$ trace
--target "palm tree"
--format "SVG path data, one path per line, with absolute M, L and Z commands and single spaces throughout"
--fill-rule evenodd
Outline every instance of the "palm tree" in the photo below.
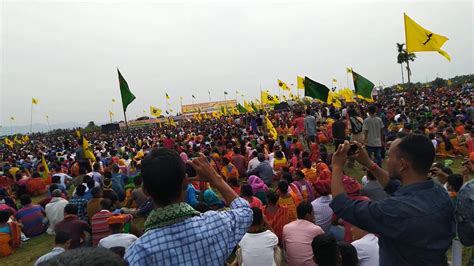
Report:
M 410 82 L 411 70 L 409 66 L 409 61 L 414 61 L 416 57 L 417 56 L 413 53 L 408 53 L 406 49 L 404 48 L 405 44 L 403 43 L 397 43 L 397 49 L 398 53 L 397 57 L 397 61 L 401 66 L 402 77 L 402 81 L 404 84 L 403 67 L 403 63 L 406 63 L 407 74 L 408 80 L 408 89 L 410 86 Z
M 403 71 L 404 55 L 404 43 L 397 43 L 397 53 L 398 51 L 397 59 L 397 63 L 400 64 L 401 68 L 402 82 L 403 85 L 404 83 L 404 75 Z

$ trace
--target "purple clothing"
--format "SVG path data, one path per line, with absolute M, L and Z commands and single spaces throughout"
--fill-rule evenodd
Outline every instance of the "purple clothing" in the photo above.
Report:
M 299 180 L 297 180 L 293 182 L 298 188 L 301 192 L 303 196 L 304 193 L 303 186 L 305 186 L 307 193 L 307 201 L 310 202 L 314 200 L 315 198 L 315 196 L 314 191 L 312 186 L 307 180 L 303 179 Z
M 268 189 L 267 185 L 257 176 L 255 175 L 251 175 L 248 179 L 248 183 L 252 188 L 254 194 L 255 194 L 260 191 L 266 192 Z
M 42 222 L 45 217 L 45 211 L 42 206 L 29 204 L 22 208 L 16 213 L 15 218 L 20 221 L 23 225 L 22 231 L 26 236 L 31 237 L 39 235 L 45 232 L 48 227 Z
M 240 154 L 234 154 L 232 158 L 231 163 L 237 168 L 239 175 L 239 177 L 244 177 L 247 171 L 246 160 L 244 156 Z

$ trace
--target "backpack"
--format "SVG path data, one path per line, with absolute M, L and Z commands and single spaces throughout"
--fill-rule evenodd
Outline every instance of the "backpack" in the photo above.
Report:
M 457 195 L 457 200 L 455 208 L 455 218 L 456 232 L 459 238 L 461 243 L 465 246 L 470 246 L 474 245 L 474 207 L 474 180 L 471 180 L 463 185 L 459 191 Z
M 355 117 L 350 117 L 351 129 L 353 134 L 360 134 L 358 133 L 362 132 L 363 124 Z

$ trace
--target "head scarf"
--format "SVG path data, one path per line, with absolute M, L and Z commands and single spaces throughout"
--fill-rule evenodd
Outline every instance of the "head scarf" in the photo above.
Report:
M 251 175 L 248 180 L 248 183 L 252 188 L 254 194 L 260 191 L 262 191 L 266 192 L 268 189 L 267 185 L 257 176 L 255 175 Z
M 318 180 L 314 185 L 316 190 L 318 194 L 331 194 L 330 180 Z
M 108 224 L 123 224 L 127 222 L 129 216 L 125 215 L 113 215 L 106 220 Z
M 343 176 L 343 181 L 342 179 L 343 185 L 345 190 L 348 195 L 358 195 L 361 188 L 361 186 L 354 178 L 347 176 Z
M 218 197 L 214 191 L 210 189 L 207 189 L 203 194 L 204 201 L 209 205 L 214 205 L 221 204 L 222 202 Z
M 189 159 L 187 154 L 185 152 L 181 152 L 180 155 L 180 156 L 184 163 L 185 162 L 186 163 Z

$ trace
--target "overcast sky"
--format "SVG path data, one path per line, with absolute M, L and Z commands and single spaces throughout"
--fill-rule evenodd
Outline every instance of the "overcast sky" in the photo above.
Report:
M 15 125 L 29 125 L 31 96 L 41 101 L 34 109 L 33 121 L 43 123 L 47 113 L 52 124 L 71 121 L 84 123 L 91 120 L 98 122 L 107 121 L 112 98 L 118 99 L 113 108 L 116 120 L 123 120 L 116 68 L 120 69 L 137 99 L 130 105 L 127 114 L 130 120 L 148 110 L 150 105 L 165 109 L 164 93 L 168 91 L 174 111 L 179 109 L 179 96 L 184 96 L 184 103 L 191 103 L 191 94 L 196 95 L 196 102 L 208 100 L 208 88 L 213 100 L 223 100 L 223 90 L 229 91 L 228 98 L 235 98 L 235 90 L 242 92 L 246 98 L 258 97 L 260 87 L 278 93 L 277 79 L 296 84 L 296 75 L 304 75 L 330 86 L 332 78 L 336 78 L 342 87 L 347 85 L 345 68 L 349 66 L 378 85 L 383 84 L 388 86 L 401 81 L 400 65 L 396 63 L 396 42 L 404 42 L 403 11 L 427 29 L 450 38 L 443 48 L 453 57 L 451 63 L 436 53 L 418 53 L 416 61 L 412 65 L 413 81 L 433 80 L 437 76 L 445 78 L 472 73 L 474 68 L 473 19 L 473 1 L 457 2 L 400 2 L 396 3 L 362 2 L 273 3 L 269 2 L 215 3 L 138 3 L 86 2 L 78 3 L 1 1 L 1 92 L 0 125 L 9 126 L 9 116 L 15 116 Z

